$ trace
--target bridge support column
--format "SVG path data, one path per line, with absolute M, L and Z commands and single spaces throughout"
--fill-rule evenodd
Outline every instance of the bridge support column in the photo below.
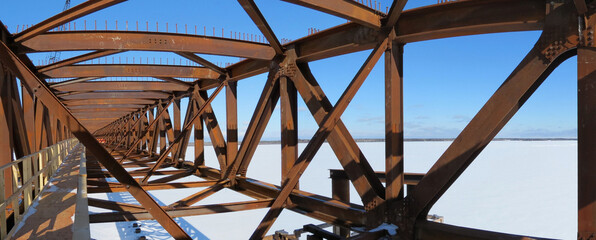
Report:
M 596 48 L 592 47 L 580 47 L 578 50 L 578 151 L 578 239 L 591 239 L 596 238 L 596 149 L 594 146 L 596 143 L 596 108 L 593 107 L 596 102 Z

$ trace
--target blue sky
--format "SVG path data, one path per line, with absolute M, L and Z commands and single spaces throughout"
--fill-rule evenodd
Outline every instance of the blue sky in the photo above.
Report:
M 450 38 L 409 44 L 405 45 L 404 62 L 404 117 L 406 138 L 451 138 L 456 136 L 513 70 L 538 39 L 540 32 L 534 31 Z M 118 30 L 124 30 L 127 20 L 130 31 L 135 29 L 138 20 L 140 30 L 145 30 L 148 21 L 150 31 L 155 31 L 156 21 L 159 25 L 159 31 L 163 32 L 167 23 L 169 32 L 174 32 L 174 26 L 178 23 L 178 32 L 184 32 L 184 24 L 189 33 L 194 33 L 195 24 L 200 35 L 205 27 L 210 36 L 214 27 L 220 36 L 223 27 L 225 36 L 229 38 L 230 31 L 261 35 L 259 31 L 238 3 L 231 0 L 209 1 L 127 1 L 75 21 L 80 31 L 86 19 L 88 29 L 92 29 L 94 21 L 98 21 L 98 29 L 104 30 L 107 19 L 108 29 L 114 30 L 118 20 Z M 497 137 L 576 137 L 577 122 L 576 81 L 576 57 L 559 66 L 513 118 Z M 343 121 L 354 136 L 360 138 L 382 138 L 384 134 L 384 88 L 383 63 L 382 57 L 342 117 Z M 347 22 L 339 18 L 285 2 L 270 0 L 256 0 L 257 4 L 270 24 L 278 38 L 296 39 L 306 35 L 309 28 L 324 29 Z M 370 51 L 364 51 L 309 63 L 312 71 L 331 102 L 335 103 Z M 23 24 L 32 25 L 61 11 L 65 2 L 61 0 L 49 0 L 41 1 L 24 0 L 20 1 L 3 1 L 3 8 L 12 10 L 0 12 L 0 19 L 12 33 Z M 266 78 L 264 74 L 239 81 L 239 127 L 241 135 L 248 125 Z M 318 127 L 303 102 L 299 98 L 299 138 L 310 138 Z M 173 54 L 146 52 L 129 52 L 114 56 L 132 62 L 132 58 L 147 57 L 179 62 L 180 57 Z M 279 139 L 280 129 L 279 114 L 276 110 L 264 135 L 264 139 Z M 223 123 L 225 119 L 224 96 L 223 92 L 213 103 L 217 118 Z M 201 55 L 215 63 L 237 62 L 238 58 Z M 434 4 L 437 0 L 416 0 L 408 2 L 406 9 Z M 29 55 L 35 64 L 44 59 L 47 53 Z M 392 3 L 387 0 L 378 1 L 383 10 Z M 61 57 L 66 58 L 76 53 L 62 53 Z M 71 6 L 83 2 L 73 0 Z M 181 109 L 187 108 L 184 100 Z M 221 127 L 225 134 L 225 124 Z

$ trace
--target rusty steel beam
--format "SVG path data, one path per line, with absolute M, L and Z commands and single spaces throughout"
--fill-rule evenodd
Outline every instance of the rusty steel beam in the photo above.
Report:
M 148 191 L 151 190 L 180 189 L 183 188 L 193 188 L 208 187 L 213 185 L 218 182 L 212 181 L 198 181 L 196 182 L 192 182 L 170 183 L 155 183 L 144 185 L 143 188 Z M 94 193 L 117 192 L 124 192 L 128 191 L 125 185 L 120 184 L 118 185 L 113 185 L 89 186 L 88 189 L 88 193 Z
M 227 81 L 227 80 L 223 82 L 202 105 L 198 111 L 196 112 L 187 125 L 184 126 L 181 133 L 176 136 L 170 144 L 164 151 L 160 151 L 160 156 L 153 166 L 150 169 L 145 177 L 141 181 L 141 183 L 146 184 L 148 180 L 156 169 L 158 168 L 165 159 L 168 154 L 180 143 L 180 141 L 187 131 L 189 131 L 190 127 L 197 117 L 198 118 L 204 112 L 207 107 L 224 87 Z
M 0 163 L 2 166 L 9 164 L 13 161 L 12 138 L 10 133 L 12 130 L 12 122 L 11 115 L 7 113 L 11 110 L 8 103 L 9 74 L 4 68 L 0 66 L 0 130 L 4 134 L 0 134 Z M 13 188 L 12 184 L 5 184 L 4 188 L 0 189 L 2 196 L 10 196 L 13 192 Z M 13 175 L 12 171 L 8 171 L 1 180 L 8 183 L 12 182 Z M 40 134 L 38 139 L 41 139 L 41 131 L 37 131 Z M 38 115 L 38 120 L 41 121 L 41 117 L 44 117 Z
M 563 61 L 576 54 L 575 47 L 578 42 L 571 42 L 580 38 L 577 35 L 577 18 L 572 16 L 573 7 L 568 4 L 552 10 L 547 17 L 546 22 L 547 26 L 535 45 L 521 62 L 452 143 L 431 168 L 418 185 L 412 196 L 412 216 L 419 219 L 424 218 L 433 205 L 482 151 L 486 146 L 541 84 L 548 75 Z
M 86 64 L 82 65 L 74 65 L 62 67 L 45 72 L 44 75 L 49 78 L 91 77 L 170 77 L 191 78 L 212 79 L 216 79 L 220 76 L 218 73 L 210 69 L 202 67 L 184 66 L 169 65 L 171 66 L 161 65 L 133 64 Z
M 266 73 L 269 69 L 270 61 L 260 60 L 248 59 L 235 64 L 234 64 L 226 69 L 228 73 L 230 81 L 236 81 L 257 75 L 262 73 Z
M 264 17 L 253 0 L 238 0 L 238 1 L 258 28 L 263 34 L 269 43 L 272 48 L 274 49 L 276 54 L 279 55 L 283 53 L 282 46 Z
M 167 33 L 163 33 L 112 31 L 77 31 L 75 32 L 52 32 L 39 35 L 21 43 L 19 50 L 20 53 L 55 51 L 103 50 L 123 50 L 146 51 L 185 52 L 229 56 L 256 59 L 271 60 L 275 54 L 275 50 L 266 44 L 216 37 Z
M 238 121 L 237 86 L 237 82 L 228 82 L 225 93 L 226 99 L 226 139 L 227 141 L 225 145 L 226 147 L 226 166 L 230 165 L 237 155 L 238 151 Z
M 564 3 L 546 3 L 541 0 L 472 0 L 419 8 L 401 13 L 406 0 L 394 0 L 388 15 L 376 14 L 380 26 L 368 26 L 364 23 L 349 23 L 316 33 L 281 46 L 254 44 L 265 49 L 259 53 L 253 48 L 243 49 L 254 54 L 271 54 L 270 58 L 250 58 L 226 68 L 217 68 L 201 63 L 212 77 L 187 83 L 175 78 L 180 76 L 164 70 L 142 69 L 160 73 L 152 76 L 176 85 L 180 91 L 171 89 L 145 88 L 134 82 L 127 87 L 120 87 L 115 83 L 102 89 L 101 85 L 79 78 L 52 85 L 69 105 L 75 107 L 80 123 L 73 116 L 33 73 L 24 53 L 32 50 L 26 44 L 32 44 L 41 49 L 55 47 L 72 48 L 101 43 L 96 39 L 82 39 L 91 36 L 126 36 L 119 44 L 128 43 L 132 49 L 141 48 L 172 52 L 204 60 L 189 50 L 174 50 L 185 44 L 193 48 L 224 52 L 239 48 L 240 41 L 169 33 L 91 32 L 36 33 L 10 47 L 3 45 L 7 54 L 0 56 L 3 65 L 14 64 L 20 78 L 25 75 L 25 89 L 51 100 L 48 111 L 35 107 L 46 115 L 42 121 L 34 120 L 35 127 L 44 125 L 37 138 L 47 137 L 46 142 L 33 145 L 49 145 L 64 137 L 63 125 L 74 126 L 77 136 L 91 145 L 91 150 L 99 154 L 104 165 L 114 163 L 91 138 L 80 122 L 94 130 L 111 145 L 119 140 L 126 141 L 128 148 L 145 152 L 131 157 L 130 163 L 123 166 L 107 166 L 110 171 L 120 172 L 120 180 L 130 181 L 132 175 L 143 176 L 145 184 L 155 168 L 167 166 L 194 166 L 195 175 L 212 179 L 230 179 L 229 188 L 258 199 L 266 198 L 271 208 L 251 238 L 261 238 L 284 207 L 311 217 L 343 227 L 362 226 L 372 227 L 375 221 L 394 221 L 408 237 L 429 238 L 485 238 L 500 237 L 513 240 L 516 236 L 487 234 L 481 231 L 433 225 L 421 220 L 433 205 L 515 113 L 552 70 L 563 60 L 575 54 L 575 41 L 592 40 L 592 35 L 577 36 L 578 26 L 581 34 L 585 16 L 581 16 L 584 2 L 568 0 Z M 403 116 L 401 63 L 403 43 L 474 34 L 544 29 L 544 33 L 536 46 L 431 169 L 421 180 L 409 181 L 403 168 Z M 209 134 L 214 132 L 209 121 L 201 111 L 210 111 L 209 103 L 223 85 L 269 71 L 270 74 L 238 154 L 226 148 L 221 154 L 226 160 L 220 164 L 221 171 L 206 171 L 202 158 L 202 119 L 206 119 Z M 371 68 L 371 60 L 378 56 L 385 51 L 386 69 L 386 177 L 375 174 L 339 118 Z M 320 127 L 292 168 L 284 170 L 281 187 L 267 185 L 244 177 L 255 149 L 280 96 L 282 103 L 283 161 L 289 163 L 295 159 L 295 136 L 291 135 L 293 111 L 291 91 L 300 92 Z M 328 140 L 363 201 L 365 209 L 296 190 L 299 178 L 324 140 Z M 333 108 L 310 76 L 292 79 L 292 70 L 307 70 L 307 62 L 377 47 Z M 179 126 L 179 107 L 173 114 L 175 129 L 169 115 L 153 120 L 131 114 L 117 118 L 109 118 L 119 110 L 96 106 L 129 104 L 148 108 L 157 101 L 133 104 L 127 101 L 157 93 L 168 95 L 177 100 L 220 86 L 205 104 L 190 102 L 182 133 Z M 579 237 L 588 238 L 594 234 L 594 196 L 591 183 L 581 183 L 595 177 L 589 175 L 593 165 L 590 161 L 591 132 L 579 129 L 588 133 L 579 136 Z M 587 49 L 579 59 L 578 105 L 587 107 L 592 99 L 589 88 L 593 70 L 590 64 L 594 49 Z M 198 141 L 194 162 L 171 163 L 174 159 L 166 156 L 171 150 L 174 158 L 184 152 L 186 138 L 193 124 Z M 353 5 L 373 13 L 370 9 L 348 1 L 286 0 L 340 14 L 344 6 Z M 239 0 L 263 34 L 275 37 L 252 0 Z M 133 213 L 96 215 L 97 219 L 152 219 L 139 206 L 126 206 Z M 79 66 L 64 66 L 80 60 L 76 57 L 53 66 L 51 72 L 79 77 L 89 73 L 73 69 Z M 187 236 L 164 211 L 148 208 L 149 212 L 159 215 L 167 230 L 183 238 Z M 85 65 L 84 68 L 120 67 L 125 69 L 94 69 L 102 74 L 137 74 L 127 66 Z M 161 155 L 155 162 L 140 157 L 153 154 L 154 147 L 147 147 L 147 143 L 157 139 L 163 133 Z M 156 206 L 135 180 L 131 193 L 145 206 Z M 24 128 L 11 121 L 10 134 L 17 141 L 26 140 Z M 209 189 L 199 192 L 183 200 L 198 201 L 222 188 L 213 186 Z M 588 122 L 592 110 L 580 109 L 577 120 L 588 130 L 592 127 Z M 77 41 L 72 46 L 59 42 L 44 42 L 39 39 L 64 38 L 76 35 Z M 18 104 L 8 110 L 13 118 L 22 119 L 26 117 Z M 118 50 L 115 43 L 108 43 L 89 55 Z M 142 132 L 153 123 L 161 123 L 148 140 Z M 403 184 L 421 185 L 408 190 L 408 198 L 402 206 Z M 190 172 L 184 172 L 153 181 L 148 184 L 176 179 Z M 122 167 L 149 167 L 133 173 L 122 172 Z M 174 46 L 154 46 L 174 44 L 173 38 L 194 40 Z M 31 112 L 31 100 L 23 98 L 23 106 Z M 226 108 L 235 111 L 235 99 L 228 102 Z M 18 102 L 18 93 L 10 93 L 12 103 Z M 227 127 L 234 127 L 236 116 L 231 116 Z M 277 58 L 270 62 L 274 55 L 287 58 L 280 64 Z M 355 11 L 345 18 L 362 18 Z M 125 150 L 115 149 L 115 156 L 122 156 Z M 118 203 L 104 203 L 107 207 L 118 208 Z M 288 91 L 289 83 L 295 83 L 297 89 Z M 96 187 L 112 189 L 114 183 Z M 185 211 L 204 212 L 179 206 Z M 123 184 L 116 191 L 128 191 Z M 379 183 L 387 180 L 387 190 Z M 222 45 L 213 46 L 224 42 L 229 49 Z M 220 143 L 214 142 L 217 151 Z
M 120 117 L 130 113 L 129 111 L 104 111 L 100 112 L 72 112 L 75 117 L 83 119 L 100 118 Z
M 529 239 L 542 240 L 546 240 L 549 238 L 543 238 L 531 236 L 526 236 L 503 233 L 457 226 L 427 221 L 419 221 L 416 225 L 416 239 L 425 240 L 440 240 L 463 239 L 490 240 L 498 239 L 501 240 L 524 240 Z
M 54 69 L 70 65 L 81 62 L 98 58 L 103 57 L 122 52 L 121 50 L 99 50 L 101 51 L 96 51 L 78 56 L 67 59 L 57 62 L 44 66 L 38 68 L 37 71 L 41 73 Z
M 133 212 L 137 212 L 144 211 L 144 208 L 140 205 L 124 203 L 120 202 L 111 201 L 100 199 L 92 198 L 88 198 L 88 205 L 90 206 L 113 210 L 123 212 L 121 211 Z
M 310 8 L 336 16 L 342 18 L 346 19 L 371 28 L 377 29 L 381 27 L 381 15 L 377 14 L 374 10 L 364 6 L 354 1 L 336 0 L 284 0 L 284 1 L 299 5 Z
M 373 48 L 377 42 L 383 38 L 377 31 L 354 23 L 349 23 L 325 30 L 298 40 L 294 43 L 299 62 L 307 62 L 350 53 L 366 50 Z
M 458 1 L 453 3 L 442 5 L 425 7 L 403 12 L 396 26 L 397 40 L 402 43 L 407 43 L 435 39 L 480 34 L 504 32 L 521 31 L 539 30 L 543 28 L 546 11 L 546 2 L 541 0 L 487 0 L 485 1 Z
M 250 238 L 254 240 L 263 238 L 266 233 L 279 215 L 283 209 L 283 206 L 290 195 L 291 191 L 296 185 L 302 174 L 314 157 L 316 153 L 329 135 L 335 127 L 340 117 L 347 107 L 349 103 L 353 98 L 364 81 L 387 47 L 387 38 L 378 44 L 364 63 L 339 99 L 337 103 L 321 123 L 319 128 L 307 145 L 288 174 L 288 180 L 284 183 L 281 191 L 272 206 Z
M 84 82 L 96 79 L 98 79 L 98 77 L 76 77 L 76 78 L 68 80 L 55 83 L 50 84 L 51 87 L 56 87 L 63 86 L 75 83 Z
M 583 46 L 578 49 L 578 56 L 577 60 L 578 68 L 578 167 L 578 176 L 577 180 L 578 186 L 578 239 L 589 239 L 596 236 L 596 174 L 593 173 L 596 171 L 596 152 L 594 146 L 596 142 L 596 113 L 594 110 L 594 104 L 596 103 L 595 92 L 593 87 L 596 81 L 596 49 L 592 43 L 587 46 Z M 594 27 L 593 23 L 588 26 Z
M 226 74 L 226 70 L 220 67 L 193 53 L 189 52 L 176 52 L 176 54 L 177 54 L 188 59 L 192 61 L 200 64 L 217 72 L 218 73 L 223 75 Z
M 396 28 L 398 40 L 403 43 L 466 35 L 517 31 L 541 30 L 543 26 L 543 21 L 546 11 L 545 2 L 541 0 L 489 0 L 477 1 L 459 1 L 444 5 L 436 5 L 404 11 L 399 18 Z M 354 23 L 350 23 L 331 28 L 297 40 L 289 44 L 294 45 L 297 50 L 299 61 L 312 61 L 374 48 L 376 42 L 382 38 L 379 33 L 369 28 Z M 230 66 L 226 68 L 233 80 L 264 73 L 268 70 L 269 62 L 249 59 Z
M 200 90 L 207 90 L 215 88 L 221 83 L 221 80 L 215 79 L 202 79 L 195 81 L 195 83 L 194 83 L 198 88 Z
M 78 118 L 81 122 L 86 123 L 84 124 L 91 122 L 96 122 L 113 121 L 119 118 L 120 117 L 94 117 L 96 118 L 88 117 L 81 117 L 79 118 Z
M 407 2 L 407 0 L 393 0 L 393 2 L 385 19 L 383 19 L 383 26 L 388 27 L 394 27 L 398 20 Z
M 162 107 L 160 103 L 161 110 L 158 113 L 153 121 L 148 125 L 147 130 L 140 134 L 139 136 L 132 145 L 133 147 L 129 148 L 124 154 L 122 157 L 123 160 L 129 156 L 131 154 L 134 149 L 134 146 L 138 145 L 144 136 L 149 133 L 149 130 L 153 129 L 156 124 L 159 120 L 158 119 L 162 117 L 168 108 L 174 101 L 172 98 L 171 100 L 166 103 L 165 106 Z M 120 142 L 117 146 L 118 146 L 122 145 L 121 144 Z
M 348 178 L 339 178 L 333 177 L 332 173 L 330 177 L 331 179 L 332 189 L 331 191 L 332 195 L 332 199 L 340 201 L 346 203 L 350 203 L 350 193 L 349 182 Z M 333 231 L 334 233 L 344 237 L 349 236 L 349 229 L 338 226 L 334 226 Z
M 214 194 L 225 187 L 225 185 L 230 181 L 228 180 L 224 180 L 218 183 L 198 192 L 176 202 L 169 205 L 168 206 L 168 207 L 173 208 L 177 208 L 190 206 Z
M 80 118 L 79 120 L 86 125 L 91 123 L 96 124 L 100 123 L 104 123 L 106 124 L 118 119 L 120 119 L 116 117 L 112 117 L 110 118 L 90 118 L 92 119 L 86 118 Z
M 307 216 L 329 223 L 334 223 L 346 226 L 364 226 L 366 222 L 366 217 L 364 209 L 358 205 L 349 203 L 345 203 L 323 196 L 294 189 L 290 195 L 291 204 L 285 205 L 288 209 Z M 237 184 L 232 188 L 245 195 L 256 199 L 275 198 L 279 195 L 281 187 L 254 179 L 242 177 L 236 178 Z M 201 177 L 214 180 L 219 179 L 222 173 L 218 170 L 208 167 L 200 166 L 196 175 Z M 191 167 L 193 163 L 188 162 L 184 165 Z
M 252 116 L 239 150 L 236 157 L 223 173 L 225 177 L 230 178 L 233 184 L 237 174 L 245 175 L 249 164 L 270 118 L 280 96 L 279 89 L 279 78 L 276 76 L 278 69 L 271 69 L 268 75 L 267 80 Z
M 205 165 L 204 146 L 204 132 L 203 125 L 204 123 L 202 117 L 198 117 L 193 123 L 194 144 L 194 154 L 193 169 L 196 169 L 200 167 Z M 198 110 L 197 104 L 193 104 L 193 112 L 199 111 Z
M 79 92 L 79 91 L 66 92 L 62 92 L 56 91 L 55 93 L 57 97 L 62 98 L 60 97 L 66 96 L 78 94 L 83 93 L 87 93 L 90 91 L 83 91 Z
M 190 140 L 190 136 L 192 131 L 188 130 L 184 135 L 178 148 L 172 154 L 173 159 L 175 159 L 179 161 L 183 161 L 185 158 L 185 154 Z M 194 108 L 195 102 L 195 96 L 194 94 L 189 97 L 186 111 L 183 123 L 178 122 L 178 128 L 177 126 L 178 132 L 179 134 L 180 132 L 180 126 L 186 125 L 189 124 L 193 124 L 195 123 L 190 123 L 188 122 L 194 111 L 195 107 Z
M 325 222 L 332 223 L 336 223 L 348 226 L 364 226 L 366 222 L 365 211 L 361 206 L 349 203 L 346 203 L 326 197 L 294 189 L 290 195 L 290 200 L 291 204 L 286 205 L 289 209 Z M 281 191 L 281 187 L 253 179 L 239 177 L 237 187 L 242 190 L 241 193 L 260 199 L 265 198 L 276 198 Z
M 376 205 L 384 196 L 385 190 L 380 180 L 378 179 L 369 163 L 346 127 L 340 118 L 328 138 L 328 142 L 358 193 L 364 205 Z M 298 64 L 299 70 L 294 78 L 294 83 L 296 87 L 316 122 L 320 125 L 324 119 L 329 113 L 333 107 L 311 72 L 308 63 L 302 63 Z
M 199 109 L 202 105 L 206 108 L 201 116 L 205 124 L 205 126 L 209 135 L 221 169 L 225 168 L 231 160 L 228 160 L 227 151 L 227 146 L 220 127 L 214 112 L 211 105 L 208 101 L 208 96 L 206 91 L 196 91 L 196 89 L 193 93 L 195 98 L 195 108 Z
M 334 233 L 327 231 L 320 227 L 313 224 L 308 224 L 303 226 L 303 230 L 307 232 L 313 233 L 313 236 L 320 239 L 337 240 L 341 240 L 345 239 L 345 238 Z
M 417 185 L 424 176 L 426 174 L 418 173 L 404 173 L 404 184 L 409 185 Z M 349 179 L 347 174 L 346 174 L 345 170 L 339 169 L 330 169 L 330 178 L 333 179 Z M 376 171 L 375 174 L 378 179 L 382 182 L 386 182 L 387 180 L 386 172 L 378 171 Z
M 131 98 L 134 96 L 129 96 L 129 98 L 119 98 L 97 99 L 88 99 L 68 100 L 64 100 L 62 103 L 70 108 L 74 106 L 86 106 L 84 107 L 90 106 L 97 107 L 93 105 L 114 104 L 119 105 L 124 104 L 147 105 L 151 104 L 155 104 L 156 102 L 155 100 L 145 99 Z
M 396 202 L 402 200 L 404 196 L 404 153 L 403 104 L 403 45 L 394 41 L 395 33 L 393 30 L 389 37 L 390 39 L 385 54 L 385 170 L 387 174 L 386 192 L 385 197 L 389 205 L 396 204 Z M 397 206 L 389 206 L 390 209 L 397 209 Z
M 111 176 L 109 172 L 101 170 L 95 170 L 91 171 L 90 169 L 88 178 L 110 177 Z M 158 176 L 167 175 L 172 175 L 181 173 L 189 171 L 185 169 L 181 170 L 177 169 L 179 170 L 167 170 L 157 171 L 153 174 Z M 145 175 L 147 170 L 135 170 L 128 173 L 132 176 L 143 176 Z M 119 183 L 115 183 L 103 182 L 105 184 L 116 185 Z M 131 165 L 131 163 L 126 163 L 122 165 L 124 166 Z M 187 185 L 177 185 L 182 187 L 185 186 L 189 186 Z M 87 181 L 91 181 L 93 180 L 89 180 Z
M 75 83 L 63 86 L 51 87 L 59 91 L 108 91 L 122 90 L 135 91 L 187 91 L 190 87 L 179 84 L 170 82 L 154 81 L 95 81 L 91 82 L 87 82 Z
M 149 184 L 156 183 L 166 183 L 189 176 L 193 174 L 193 171 L 191 170 L 183 172 L 177 174 L 173 174 L 168 176 L 153 180 L 148 182 Z
M 136 104 L 97 104 L 91 105 L 78 105 L 66 106 L 72 111 L 70 112 L 74 112 L 78 110 L 83 111 L 92 111 L 88 109 L 94 109 L 98 111 L 102 111 L 100 109 L 106 108 L 110 109 L 138 109 L 143 107 L 146 105 Z
M 126 171 L 107 151 L 93 136 L 88 130 L 84 128 L 81 124 L 66 108 L 44 83 L 22 62 L 16 54 L 15 55 L 3 41 L 0 45 L 0 62 L 18 76 L 24 85 L 27 85 L 29 89 L 36 89 L 35 94 L 44 104 L 49 109 L 67 126 L 74 136 L 78 138 L 80 142 L 84 144 L 88 151 L 92 153 L 103 166 L 111 172 L 118 181 L 129 186 L 128 190 L 135 199 L 140 202 L 173 237 L 183 239 L 191 239 L 188 235 L 155 201 Z
M 36 36 L 56 27 L 68 22 L 100 10 L 111 6 L 120 3 L 126 0 L 90 0 L 66 10 L 33 26 L 19 33 L 14 36 L 14 42 L 21 42 Z
M 121 98 L 128 98 L 132 97 L 140 99 L 165 99 L 172 96 L 171 94 L 165 92 L 151 91 L 107 91 L 105 92 L 88 92 L 75 94 L 61 97 L 62 99 L 67 100 L 77 100 L 98 99 Z
M 183 81 L 172 77 L 154 77 L 157 79 L 172 83 L 173 83 L 188 87 L 192 86 L 193 84 L 190 82 Z M 196 80 L 199 81 L 219 81 L 215 79 L 205 79 L 203 80 Z
M 35 129 L 35 106 L 36 102 L 32 93 L 29 92 L 26 87 L 21 84 L 21 92 L 22 102 L 23 118 L 25 122 L 25 126 L 28 142 L 32 153 L 39 151 L 36 147 Z
M 168 209 L 167 213 L 174 217 L 196 216 L 201 215 L 242 211 L 265 208 L 270 206 L 273 201 L 272 199 L 264 199 L 262 200 L 255 200 L 251 201 L 204 205 L 203 206 L 187 207 L 172 209 Z M 114 213 L 102 213 L 90 214 L 90 223 L 112 222 L 119 221 L 151 220 L 156 218 L 146 212 L 116 212 Z
M 90 124 L 85 123 L 84 126 L 90 130 L 90 132 L 94 132 L 98 130 L 103 127 L 104 127 L 110 123 L 110 121 L 104 123 Z
M 111 108 L 107 107 L 93 108 L 69 108 L 69 110 L 73 113 L 83 113 L 98 112 L 100 113 L 104 111 L 107 112 L 121 112 L 128 113 L 136 111 L 143 106 L 141 106 L 137 108 Z

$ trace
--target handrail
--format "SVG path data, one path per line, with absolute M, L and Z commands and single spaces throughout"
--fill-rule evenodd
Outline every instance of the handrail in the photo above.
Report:
M 33 201 L 42 191 L 67 155 L 79 141 L 75 138 L 63 140 L 63 141 L 43 149 L 38 152 L 28 155 L 4 165 L 0 167 L 0 239 L 9 239 L 14 233 L 23 217 L 27 212 Z M 11 196 L 5 196 L 4 186 L 11 185 L 13 190 Z M 12 181 L 9 183 L 5 183 L 5 174 L 7 170 L 12 177 Z M 9 228 L 9 218 L 12 214 L 12 227 Z
M 84 146 L 79 157 L 81 158 L 80 163 L 78 179 L 77 200 L 75 211 L 75 218 L 73 228 L 73 239 L 87 240 L 90 239 L 89 213 L 88 208 L 87 185 L 87 177 L 86 152 Z

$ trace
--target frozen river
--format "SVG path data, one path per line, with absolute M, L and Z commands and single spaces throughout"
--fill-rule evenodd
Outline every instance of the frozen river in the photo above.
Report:
M 543 237 L 563 239 L 576 239 L 577 198 L 576 194 L 577 184 L 577 141 L 494 141 L 487 147 L 429 212 L 444 217 L 445 223 L 488 230 Z M 192 237 L 198 239 L 248 239 L 268 209 L 260 209 L 242 212 L 180 218 L 176 219 Z M 340 165 L 328 144 L 324 144 L 300 180 L 300 189 L 318 194 L 330 196 L 331 182 L 329 178 L 329 169 L 340 169 Z M 134 233 L 133 222 L 91 224 L 92 239 L 137 239 L 141 236 L 145 236 L 149 239 L 170 239 L 169 235 L 155 221 L 140 221 L 142 233 Z M 425 173 L 451 142 L 445 141 L 431 142 L 405 142 L 405 172 Z M 280 145 L 259 145 L 246 176 L 273 183 L 280 184 Z M 317 223 L 317 221 L 285 209 L 272 228 L 271 232 L 283 229 L 290 232 L 308 223 Z M 384 171 L 384 142 L 359 142 L 358 144 L 372 166 L 377 171 Z M 182 190 L 162 190 L 149 192 L 163 204 L 167 205 L 196 192 L 202 189 L 195 188 Z M 196 204 L 196 205 L 251 200 L 245 196 L 225 189 Z M 127 193 L 113 193 L 109 194 L 90 194 L 90 197 L 135 203 L 134 199 Z M 218 166 L 212 146 L 205 146 L 206 161 L 208 166 Z M 353 202 L 361 204 L 356 192 L 352 187 L 351 198 Z M 193 157 L 194 149 L 189 146 L 187 156 Z M 91 211 L 105 211 L 91 207 Z M 299 151 L 306 145 L 301 143 Z

